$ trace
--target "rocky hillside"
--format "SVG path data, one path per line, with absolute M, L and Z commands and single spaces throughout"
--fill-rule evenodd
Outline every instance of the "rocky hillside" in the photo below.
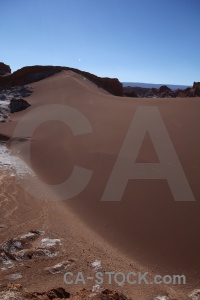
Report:
M 11 74 L 11 70 L 10 66 L 7 65 L 2 62 L 0 62 L 0 76 L 2 76 L 6 75 Z
M 157 89 L 158 88 L 147 88 L 137 87 L 133 87 L 127 86 L 129 87 L 123 87 L 123 92 L 124 96 L 131 97 L 150 98 L 171 98 L 182 97 L 180 98 L 189 97 L 200 97 L 200 82 L 194 82 L 194 83 L 192 88 L 187 88 L 183 90 L 178 89 L 174 91 L 169 88 L 168 86 L 164 85 Z
M 124 95 L 123 94 L 122 82 L 121 84 L 118 79 L 114 78 L 113 79 L 109 78 L 102 78 L 87 72 L 81 71 L 77 69 L 65 67 L 57 66 L 32 66 L 28 67 L 25 67 L 16 71 L 9 76 L 0 78 L 0 88 L 6 88 L 16 86 L 21 86 L 35 82 L 43 79 L 53 75 L 63 70 L 71 70 L 83 76 L 107 91 L 114 95 L 120 96 Z
M 25 109 L 31 105 L 25 100 L 21 98 L 27 97 L 31 95 L 33 91 L 31 88 L 24 86 L 14 86 L 16 87 L 11 87 L 6 89 L 0 88 L 0 122 L 4 122 L 9 121 L 9 117 L 10 113 L 12 113 L 20 111 Z

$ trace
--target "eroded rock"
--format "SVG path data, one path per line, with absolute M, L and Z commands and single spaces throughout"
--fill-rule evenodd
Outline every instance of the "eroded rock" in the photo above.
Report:
M 8 285 L 3 287 L 3 289 L 0 293 L 0 299 L 5 300 L 23 300 L 27 299 L 36 300 L 57 300 L 61 299 L 80 300 L 130 300 L 132 299 L 128 298 L 122 294 L 117 292 L 113 291 L 107 289 L 101 292 L 94 292 L 84 289 L 78 292 L 74 295 L 69 295 L 71 294 L 64 289 L 65 288 L 60 287 L 52 289 L 46 292 L 32 292 L 34 293 L 25 292 L 20 284 L 10 284 Z
M 124 295 L 115 291 L 112 291 L 107 289 L 102 291 L 96 292 L 92 292 L 85 289 L 83 289 L 75 294 L 74 296 L 70 297 L 70 299 L 75 300 L 96 300 L 130 300 L 132 299 L 128 298 Z
M 189 87 L 185 89 L 182 90 L 178 89 L 174 91 L 169 88 L 168 86 L 164 85 L 159 88 L 151 88 L 133 87 L 129 86 L 123 87 L 123 95 L 127 97 L 132 97 L 151 98 L 174 98 L 178 97 L 182 98 L 187 97 L 200 97 L 200 83 L 198 82 L 194 82 L 193 87 Z
M 12 99 L 10 102 L 9 108 L 10 106 L 10 112 L 13 113 L 18 112 L 24 110 L 30 106 L 30 105 L 26 100 L 22 99 Z
M 5 64 L 2 62 L 0 62 L 0 76 L 8 75 L 11 74 L 11 70 L 10 66 Z
M 31 95 L 33 91 L 30 87 L 24 86 L 16 86 L 8 89 L 0 88 L 0 122 L 5 122 L 8 120 L 11 110 L 13 111 L 11 112 L 19 111 L 26 108 L 30 105 L 26 103 L 27 102 L 21 98 L 23 97 L 27 97 Z M 10 105 L 11 100 L 12 101 L 14 102 Z
M 28 233 L 15 238 L 11 239 L 4 243 L 0 245 L 0 257 L 1 271 L 5 270 L 14 268 L 14 267 L 24 260 L 31 259 L 42 256 L 54 257 L 58 255 L 61 242 L 59 239 L 54 239 L 44 238 L 37 242 L 37 246 L 32 243 L 45 233 L 41 231 L 30 231 Z M 60 267 L 61 268 L 66 265 L 60 266 Z M 57 268 L 60 269 L 58 265 Z M 56 267 L 55 269 L 56 272 Z

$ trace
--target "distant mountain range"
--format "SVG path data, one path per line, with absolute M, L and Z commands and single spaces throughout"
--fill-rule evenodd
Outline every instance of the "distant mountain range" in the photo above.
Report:
M 175 90 L 180 89 L 182 90 L 192 86 L 181 85 L 165 84 L 158 84 L 146 83 L 130 82 L 122 82 L 124 88 L 125 87 L 129 86 L 134 87 L 151 88 L 159 88 L 164 85 L 165 85 L 171 89 L 171 90 Z

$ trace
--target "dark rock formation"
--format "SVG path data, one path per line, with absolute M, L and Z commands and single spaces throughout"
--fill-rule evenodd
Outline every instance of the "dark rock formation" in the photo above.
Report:
M 155 97 L 155 93 L 154 89 L 149 89 L 145 94 L 146 99 L 147 98 L 151 98 Z
M 200 82 L 194 82 L 193 87 L 195 96 L 196 96 L 200 97 Z
M 0 133 L 0 142 L 3 143 L 4 143 L 10 140 L 10 137 L 6 135 Z
M 180 98 L 189 97 L 200 97 L 200 83 L 195 81 L 192 88 L 187 88 L 183 90 L 178 89 L 174 91 L 165 85 L 161 86 L 159 89 L 155 88 L 132 87 L 128 86 L 129 87 L 123 87 L 123 95 L 128 97 L 132 97 L 151 98 L 171 98 L 182 97 Z
M 30 106 L 30 105 L 26 100 L 22 99 L 16 100 L 18 99 L 12 99 L 9 106 L 10 107 L 10 111 L 11 113 L 18 112 L 24 110 Z
M 33 91 L 30 87 L 26 86 L 14 86 L 16 87 L 11 87 L 6 89 L 2 88 L 0 88 L 0 100 L 9 100 L 9 101 L 14 98 L 17 99 L 19 99 L 23 97 L 27 97 L 31 95 Z
M 159 89 L 159 93 L 162 93 L 171 92 L 171 89 L 165 85 L 161 86 Z
M 82 289 L 73 296 L 69 298 L 72 300 L 130 300 L 132 299 L 128 298 L 122 294 L 115 291 L 107 290 L 109 289 L 104 290 L 101 292 L 94 292 L 92 293 L 91 291 L 84 289 Z
M 195 89 L 199 89 L 200 91 L 200 82 L 194 82 L 193 85 L 194 90 Z
M 128 300 L 128 298 L 122 294 L 120 293 L 118 293 L 114 291 L 114 292 L 107 289 L 103 291 L 102 292 L 101 294 L 105 297 L 103 297 L 99 299 L 103 299 L 110 300 L 108 299 L 121 300 Z
M 10 66 L 7 65 L 2 62 L 0 62 L 0 76 L 7 75 L 7 74 L 11 74 L 11 70 Z
M 30 299 L 42 299 L 46 300 L 50 299 L 48 300 L 55 299 L 66 299 L 70 298 L 70 293 L 66 291 L 65 290 L 64 288 L 60 287 L 59 288 L 55 288 L 47 292 L 40 293 L 36 293 L 38 292 L 32 294 L 32 298 Z M 28 292 L 27 296 L 31 295 Z
M 19 101 L 22 97 L 27 97 L 31 95 L 33 91 L 32 89 L 26 86 L 16 86 L 18 87 L 13 87 L 5 89 L 1 88 L 0 89 L 0 122 L 4 122 L 9 121 L 10 111 L 10 101 L 13 99 L 15 99 L 15 101 Z M 22 104 L 22 100 L 20 104 L 20 102 L 18 103 L 20 106 L 21 107 L 23 103 Z M 15 107 L 13 107 L 13 102 L 12 105 L 13 109 L 15 109 Z
M 41 80 L 45 78 L 53 75 L 56 73 L 61 71 L 63 69 L 60 67 L 40 66 L 34 66 L 30 67 L 25 67 L 14 72 L 9 76 L 0 78 L 0 87 L 8 88 L 16 86 L 21 86 L 37 81 Z
M 91 81 L 100 87 L 106 90 L 114 95 L 121 96 L 123 95 L 122 90 L 122 85 L 119 81 L 118 79 L 114 78 L 115 79 L 107 78 L 102 78 L 87 72 L 81 71 L 77 69 L 65 67 L 55 66 L 32 66 L 28 67 L 25 67 L 16 71 L 9 76 L 0 78 L 0 87 L 6 88 L 16 86 L 29 84 L 43 79 L 53 75 L 64 70 L 70 70 L 75 72 L 83 76 Z
M 184 90 L 182 90 L 182 97 L 200 97 L 200 82 L 195 82 L 194 81 L 193 86 L 192 88 L 187 88 Z
M 148 97 L 147 94 L 147 93 L 151 93 L 152 88 L 151 90 L 150 88 L 134 87 L 129 86 L 127 87 L 123 87 L 123 95 L 127 97 L 137 97 L 141 98 Z
M 62 299 L 66 299 L 70 298 L 70 293 L 66 291 L 65 290 L 65 289 L 61 287 L 52 289 L 50 291 L 46 292 L 40 292 L 42 293 L 36 292 L 31 293 L 24 291 L 24 290 L 20 284 L 8 284 L 4 286 L 3 286 L 1 291 L 0 292 L 0 299 L 5 299 L 10 300 L 15 299 L 24 300 L 28 299 L 37 300 L 50 300 L 57 299 L 55 300 Z
M 19 284 L 9 284 L 3 287 L 2 286 L 2 291 L 0 293 L 0 299 L 7 299 L 9 300 L 14 299 L 27 300 L 25 299 L 40 300 L 53 300 L 53 299 L 57 300 L 61 299 L 80 300 L 130 300 L 132 299 L 128 298 L 122 294 L 114 291 L 106 290 L 105 290 L 101 292 L 92 292 L 88 290 L 84 289 L 78 292 L 74 295 L 72 295 L 63 288 L 62 287 L 54 288 L 47 292 L 35 292 L 31 293 L 29 292 L 25 292 L 21 285 Z
M 138 97 L 138 96 L 135 89 L 133 91 L 132 87 L 128 86 L 128 87 L 123 88 L 123 92 L 124 96 L 129 97 Z
M 87 78 L 94 83 L 100 87 L 101 87 L 110 93 L 117 96 L 122 96 L 123 94 L 122 89 L 122 85 L 117 78 L 102 78 L 92 74 L 85 72 L 84 72 L 77 70 L 76 71 L 72 69 L 74 71 L 82 75 Z
M 27 97 L 31 95 L 33 91 L 28 87 L 26 86 L 19 87 L 21 86 L 17 87 L 16 88 L 15 86 L 14 91 L 18 92 L 18 94 L 22 97 Z

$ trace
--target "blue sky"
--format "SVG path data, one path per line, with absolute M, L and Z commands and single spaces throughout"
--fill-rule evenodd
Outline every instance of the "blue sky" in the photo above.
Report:
M 200 81 L 200 0 L 83 0 L 0 0 L 0 60 L 10 65 L 13 71 L 28 65 L 59 65 L 72 67 L 93 73 L 99 76 L 117 77 L 122 81 L 181 84 L 190 85 L 195 81 Z

